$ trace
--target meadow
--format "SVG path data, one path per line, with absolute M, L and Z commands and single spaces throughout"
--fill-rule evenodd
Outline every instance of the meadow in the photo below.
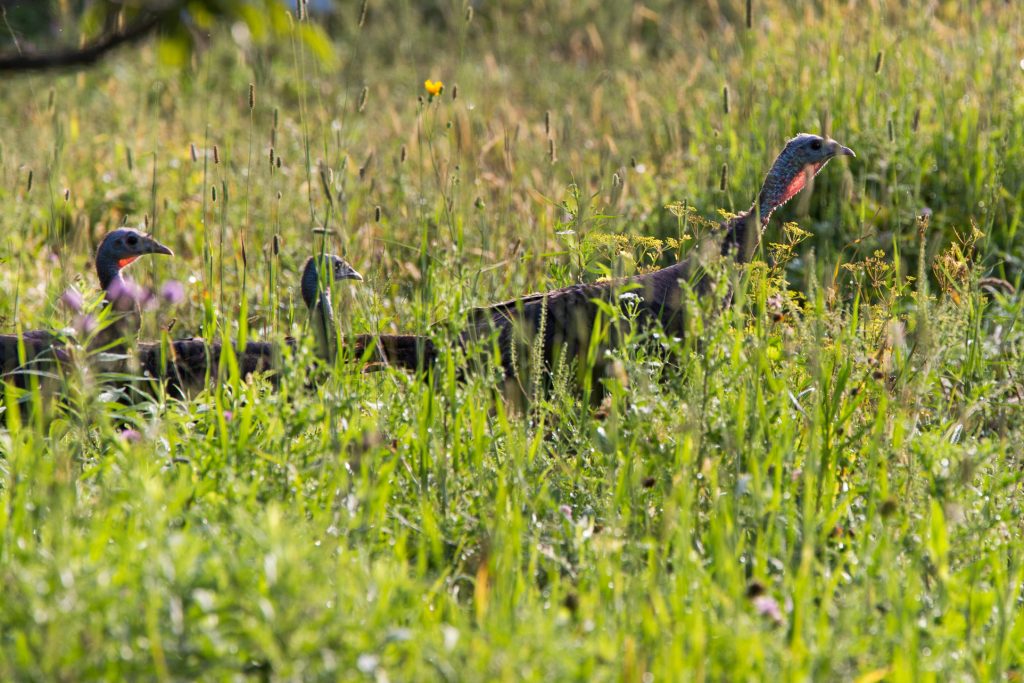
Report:
M 723 270 L 719 295 L 694 300 L 690 334 L 665 355 L 639 339 L 619 345 L 606 403 L 596 410 L 562 377 L 514 412 L 486 373 L 457 378 L 458 353 L 445 353 L 429 381 L 392 369 L 365 375 L 343 359 L 312 374 L 309 342 L 276 378 L 244 378 L 226 362 L 217 387 L 183 401 L 162 393 L 127 402 L 86 369 L 66 378 L 62 397 L 7 387 L 0 427 L 0 680 L 849 680 L 853 681 L 1016 680 L 1024 673 L 1021 265 L 1024 171 L 1024 14 L 1015 2 L 776 2 L 726 3 L 566 1 L 376 3 L 346 5 L 324 23 L 331 41 L 311 46 L 294 20 L 268 39 L 241 24 L 216 30 L 193 56 L 156 43 L 126 48 L 88 71 L 7 77 L 0 84 L 0 311 L 3 332 L 74 325 L 60 297 L 69 286 L 98 299 L 91 260 L 101 234 L 118 225 L 144 226 L 177 254 L 134 264 L 130 274 L 148 288 L 181 281 L 186 298 L 145 311 L 141 337 L 309 339 L 297 284 L 302 261 L 321 248 L 344 255 L 366 278 L 334 290 L 346 332 L 421 332 L 449 349 L 472 306 L 672 263 L 729 212 L 746 210 L 777 151 L 797 132 L 828 133 L 858 153 L 827 165 L 808 190 L 774 216 L 755 264 Z M 444 81 L 444 91 L 432 97 L 424 81 Z

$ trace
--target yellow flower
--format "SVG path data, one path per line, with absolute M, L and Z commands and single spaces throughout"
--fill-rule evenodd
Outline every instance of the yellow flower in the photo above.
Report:
M 424 87 L 425 89 L 431 97 L 437 97 L 443 92 L 444 86 L 443 82 L 439 80 L 435 81 L 428 79 L 424 83 Z

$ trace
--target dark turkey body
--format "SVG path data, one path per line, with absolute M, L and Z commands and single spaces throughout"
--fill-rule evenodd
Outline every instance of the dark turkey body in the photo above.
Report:
M 563 362 L 578 382 L 591 372 L 592 400 L 599 400 L 602 394 L 601 378 L 606 374 L 605 350 L 619 346 L 623 320 L 611 324 L 602 313 L 604 306 L 632 308 L 631 317 L 637 327 L 646 330 L 661 330 L 668 336 L 683 337 L 687 328 L 680 281 L 690 282 L 700 294 L 705 288 L 705 279 L 688 259 L 660 270 L 614 281 L 575 285 L 471 310 L 468 315 L 468 326 L 459 333 L 459 343 L 470 358 L 490 358 L 488 344 L 496 344 L 506 397 L 524 399 L 538 371 L 546 381 Z M 412 370 L 429 368 L 437 360 L 438 350 L 431 338 L 418 335 L 385 335 L 355 335 L 355 356 L 372 361 L 371 370 L 390 365 Z M 539 349 L 542 357 L 537 359 L 535 349 Z
M 21 336 L 10 334 L 0 335 L 0 376 L 3 380 L 12 382 L 20 388 L 30 387 L 30 377 L 34 374 L 38 376 L 42 374 L 50 375 L 58 373 L 62 365 L 69 363 L 69 356 L 61 339 L 55 335 L 41 330 L 26 331 Z M 23 350 L 25 362 L 20 363 L 19 347 Z
M 138 362 L 144 377 L 165 382 L 169 393 L 180 398 L 207 388 L 217 379 L 221 360 L 222 344 L 194 338 L 174 340 L 165 347 L 156 342 L 140 343 L 138 347 Z M 249 342 L 242 353 L 235 352 L 239 373 L 243 378 L 256 373 L 268 372 L 279 366 L 275 359 L 279 354 L 275 344 L 264 342 Z M 294 346 L 294 341 L 290 339 L 289 344 Z
M 528 368 L 540 335 L 545 371 L 551 371 L 560 363 L 586 358 L 591 349 L 594 334 L 601 335 L 595 345 L 594 369 L 597 374 L 604 370 L 604 350 L 619 344 L 619 324 L 594 326 L 602 317 L 602 303 L 615 308 L 634 302 L 636 324 L 644 328 L 660 327 L 669 335 L 682 336 L 685 329 L 684 309 L 681 305 L 680 279 L 688 279 L 688 261 L 654 272 L 609 282 L 576 285 L 525 297 L 474 310 L 470 314 L 470 327 L 462 334 L 463 344 L 491 338 L 496 332 L 502 367 L 508 378 Z

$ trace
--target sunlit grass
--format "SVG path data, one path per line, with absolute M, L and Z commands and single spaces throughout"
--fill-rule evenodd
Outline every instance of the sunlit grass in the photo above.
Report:
M 344 363 L 312 371 L 312 343 L 302 346 L 277 381 L 241 379 L 225 362 L 220 385 L 183 403 L 164 395 L 133 404 L 113 400 L 85 370 L 68 377 L 64 399 L 8 391 L 0 440 L 0 677 L 5 679 L 176 678 L 544 680 L 783 679 L 858 680 L 984 679 L 1019 676 L 1022 648 L 1020 299 L 992 277 L 1018 284 L 1024 153 L 1020 10 L 1004 3 L 905 9 L 874 3 L 791 10 L 782 3 L 755 3 L 750 31 L 741 6 L 700 10 L 659 4 L 527 2 L 501 8 L 371 6 L 361 28 L 348 7 L 336 23 L 338 65 L 320 65 L 299 43 L 254 47 L 240 31 L 220 33 L 185 73 L 159 65 L 151 48 L 129 52 L 87 73 L 6 81 L 0 111 L 0 311 L 6 330 L 71 324 L 57 300 L 68 284 L 96 294 L 90 260 L 98 236 L 113 226 L 146 224 L 178 257 L 135 264 L 131 275 L 146 285 L 182 280 L 187 300 L 144 313 L 143 338 L 194 336 L 230 340 L 307 335 L 297 285 L 303 260 L 322 249 L 343 254 L 367 279 L 335 290 L 345 332 L 430 332 L 441 346 L 456 335 L 468 308 L 530 292 L 668 264 L 722 211 L 746 209 L 774 153 L 796 131 L 829 132 L 859 155 L 833 164 L 773 221 L 759 266 L 723 270 L 719 296 L 692 301 L 687 339 L 630 340 L 612 351 L 622 365 L 599 412 L 561 377 L 521 415 L 509 409 L 486 374 L 456 380 L 457 354 L 445 354 L 427 381 L 392 371 L 363 376 Z M 445 83 L 432 98 L 423 81 Z

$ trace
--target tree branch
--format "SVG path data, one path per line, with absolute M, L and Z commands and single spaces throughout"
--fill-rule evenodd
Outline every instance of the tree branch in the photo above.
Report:
M 143 17 L 122 31 L 112 31 L 99 38 L 94 42 L 77 49 L 51 53 L 29 53 L 0 56 L 0 72 L 25 71 L 40 71 L 52 69 L 81 67 L 93 65 L 108 53 L 121 46 L 138 42 L 149 36 L 159 26 L 160 16 L 151 14 Z

